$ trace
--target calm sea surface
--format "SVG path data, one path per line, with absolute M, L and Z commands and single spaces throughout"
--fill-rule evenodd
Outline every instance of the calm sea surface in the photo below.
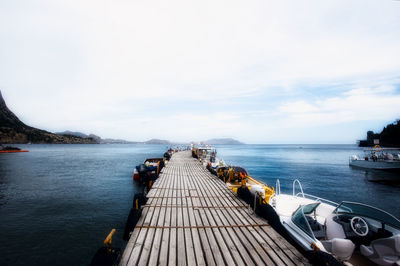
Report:
M 88 265 L 95 252 L 111 229 L 116 228 L 117 232 L 113 239 L 113 246 L 124 248 L 125 243 L 122 239 L 125 222 L 132 204 L 132 196 L 140 189 L 132 183 L 132 172 L 134 167 L 148 157 L 161 157 L 167 147 L 163 145 L 35 145 L 23 146 L 19 147 L 30 149 L 29 153 L 0 154 L 0 238 L 2 242 L 0 250 L 0 265 Z M 242 166 L 247 169 L 250 175 L 271 185 L 275 185 L 276 179 L 280 179 L 282 192 L 291 192 L 293 179 L 297 178 L 301 180 L 305 193 L 314 194 L 335 201 L 348 200 L 361 202 L 377 206 L 400 218 L 400 187 L 368 182 L 364 171 L 350 168 L 347 163 L 350 155 L 362 152 L 354 145 L 242 145 L 234 146 L 223 145 L 217 146 L 218 156 L 230 164 Z

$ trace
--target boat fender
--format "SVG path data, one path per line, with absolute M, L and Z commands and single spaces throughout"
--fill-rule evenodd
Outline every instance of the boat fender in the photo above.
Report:
M 133 174 L 133 180 L 137 182 L 140 181 L 140 175 L 137 169 L 138 168 L 135 168 Z
M 159 174 L 163 168 L 164 168 L 165 164 L 164 160 L 161 160 L 159 166 Z
M 237 196 L 246 202 L 246 203 L 251 205 L 252 208 L 254 204 L 254 197 L 250 192 L 247 187 L 239 187 L 237 191 Z
M 133 199 L 133 203 L 132 208 L 136 209 L 140 209 L 141 206 L 146 204 L 147 200 L 147 197 L 142 193 L 138 193 L 134 195 Z
M 211 167 L 210 166 L 210 171 L 213 175 L 217 176 L 217 173 L 215 169 Z
M 111 266 L 116 265 L 120 257 L 121 250 L 118 248 L 114 248 L 110 251 L 105 247 L 101 247 L 101 248 L 97 250 L 97 251 L 93 257 L 91 263 L 90 261 L 90 266 Z
M 318 265 L 337 266 L 343 266 L 343 264 L 338 261 L 335 257 L 330 254 L 320 250 L 316 251 L 305 251 L 305 257 L 314 265 Z
M 211 172 L 211 163 L 207 163 L 206 168 L 208 170 Z
M 128 241 L 130 237 L 130 233 L 132 232 L 138 221 L 141 215 L 142 211 L 143 210 L 139 208 L 137 211 L 135 208 L 131 208 L 127 221 L 125 225 L 124 235 L 123 236 L 123 240 Z
M 279 225 L 281 225 L 280 219 L 275 210 L 269 205 L 264 204 L 262 205 L 257 206 L 256 210 L 256 214 L 265 219 L 269 222 L 269 223 L 274 229 L 278 229 Z
M 169 161 L 171 156 L 168 152 L 165 152 L 163 156 L 165 159 Z

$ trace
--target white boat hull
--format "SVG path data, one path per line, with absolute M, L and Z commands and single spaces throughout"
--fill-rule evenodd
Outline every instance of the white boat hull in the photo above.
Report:
M 349 164 L 352 166 L 362 168 L 368 169 L 385 170 L 400 170 L 400 161 L 394 161 L 396 160 L 390 161 L 380 161 L 362 160 L 350 160 Z

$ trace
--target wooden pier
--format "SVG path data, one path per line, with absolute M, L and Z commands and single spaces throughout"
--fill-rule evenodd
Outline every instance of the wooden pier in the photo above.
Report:
M 143 207 L 142 215 L 135 228 L 121 258 L 120 265 L 218 265 L 310 265 L 306 258 L 268 225 L 267 221 L 260 218 L 221 181 L 205 169 L 198 160 L 191 157 L 190 150 L 174 154 L 147 195 L 148 201 Z

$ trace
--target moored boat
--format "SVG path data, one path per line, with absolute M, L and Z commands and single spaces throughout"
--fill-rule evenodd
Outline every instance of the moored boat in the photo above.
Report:
M 370 149 L 364 149 L 364 156 L 352 155 L 349 160 L 349 165 L 355 167 L 366 169 L 381 170 L 396 171 L 400 171 L 400 149 L 396 148 L 382 148 L 377 145 Z
M 245 169 L 239 166 L 224 166 L 217 169 L 217 176 L 226 183 L 229 188 L 240 197 L 241 197 L 246 201 L 255 201 L 257 198 L 262 201 L 261 204 L 268 204 L 270 197 L 275 193 L 274 188 L 269 186 L 266 184 L 252 178 Z
M 210 146 L 201 146 L 199 147 L 192 147 L 192 156 L 195 158 L 199 159 L 201 163 L 205 166 L 213 159 L 210 158 L 215 158 L 216 156 L 216 149 Z
M 280 193 L 279 179 L 276 186 L 276 193 L 270 198 L 270 204 L 275 210 L 283 226 L 289 234 L 304 250 L 309 251 L 319 250 L 331 254 L 340 261 L 354 265 L 367 265 L 372 262 L 381 265 L 392 265 L 400 263 L 400 220 L 385 211 L 365 204 L 345 201 L 338 203 L 304 193 L 300 181 L 296 180 L 293 183 L 293 194 Z M 296 194 L 296 184 L 299 189 Z
M 28 152 L 28 150 L 23 150 L 19 148 L 10 146 L 5 146 L 1 145 L 0 153 L 11 153 L 24 152 Z
M 133 175 L 133 179 L 136 181 L 155 180 L 164 166 L 165 165 L 164 158 L 147 158 L 144 162 L 144 163 L 139 165 L 135 167 Z

